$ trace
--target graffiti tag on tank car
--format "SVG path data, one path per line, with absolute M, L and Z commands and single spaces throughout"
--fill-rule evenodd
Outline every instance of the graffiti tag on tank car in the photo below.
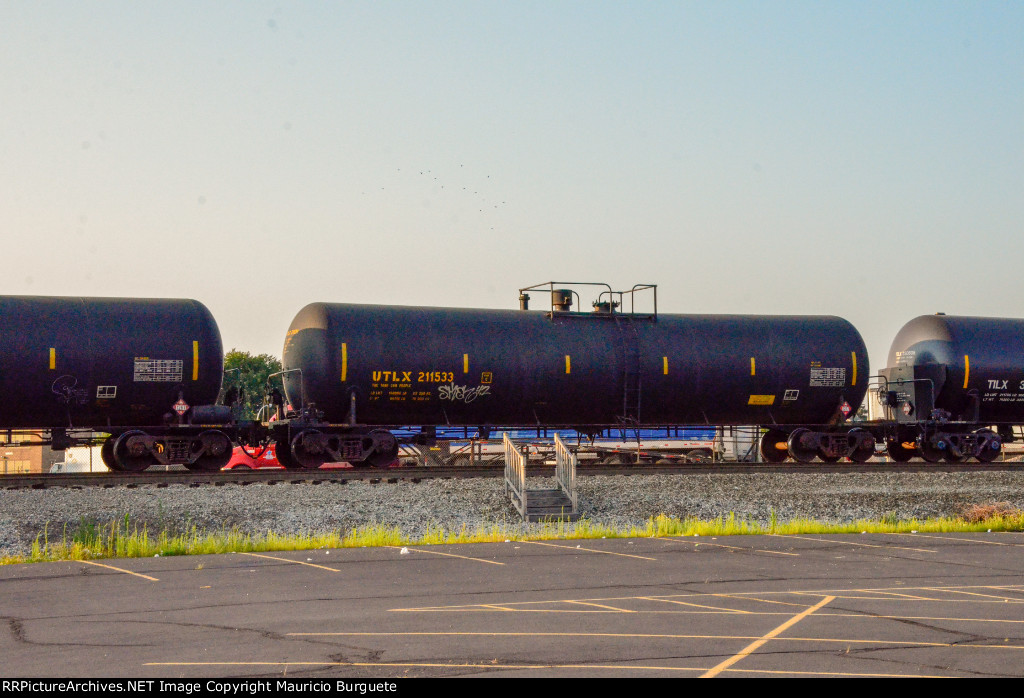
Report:
M 443 400 L 448 400 L 459 402 L 470 403 L 481 397 L 490 395 L 490 385 L 482 385 L 474 387 L 452 384 L 438 386 L 438 397 Z
M 77 404 L 85 405 L 88 401 L 88 392 L 84 389 L 77 388 L 77 378 L 70 375 L 62 375 L 54 381 L 51 387 L 52 393 L 58 396 L 58 402 L 66 405 Z

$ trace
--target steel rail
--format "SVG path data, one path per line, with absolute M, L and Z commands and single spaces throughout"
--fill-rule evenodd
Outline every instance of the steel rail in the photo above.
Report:
M 303 470 L 299 471 L 275 470 L 225 471 L 203 472 L 157 470 L 140 473 L 124 473 L 16 474 L 0 475 L 0 489 L 29 489 L 103 487 L 125 487 L 185 485 L 192 487 L 254 484 L 345 483 L 351 481 L 388 482 L 408 481 L 417 482 L 425 479 L 503 477 L 503 464 L 458 466 Z M 868 464 L 846 463 L 719 463 L 687 464 L 597 465 L 579 464 L 577 476 L 782 474 L 921 473 L 1005 472 L 1024 471 L 1024 462 L 965 463 L 891 462 L 877 462 Z M 554 465 L 531 465 L 526 469 L 529 477 L 555 477 Z

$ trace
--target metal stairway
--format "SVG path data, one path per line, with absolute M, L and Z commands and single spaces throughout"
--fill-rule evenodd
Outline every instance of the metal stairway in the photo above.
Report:
M 556 478 L 559 486 L 555 489 L 540 489 L 528 490 L 526 486 L 526 469 L 527 457 L 505 432 L 503 436 L 505 455 L 505 490 L 513 505 L 524 521 L 531 522 L 555 520 L 574 521 L 580 519 L 575 481 L 578 462 L 576 455 L 569 450 L 559 436 L 555 434 Z

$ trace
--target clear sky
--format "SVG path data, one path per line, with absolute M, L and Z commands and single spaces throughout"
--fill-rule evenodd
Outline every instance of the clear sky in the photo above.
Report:
M 524 2 L 200 2 L 3 0 L 0 4 L 0 224 L 3 241 L 2 294 L 197 298 L 217 316 L 226 347 L 278 355 L 295 312 L 311 301 L 515 308 L 519 287 L 552 280 L 594 280 L 620 287 L 656 282 L 662 313 L 836 314 L 854 322 L 866 339 L 874 371 L 883 366 L 892 336 L 910 318 L 931 312 L 1024 317 L 1024 2 Z

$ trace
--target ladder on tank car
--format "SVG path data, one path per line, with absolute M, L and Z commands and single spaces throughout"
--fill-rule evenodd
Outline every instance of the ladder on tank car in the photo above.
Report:
M 575 521 L 580 518 L 576 485 L 577 456 L 569 450 L 558 434 L 554 435 L 556 463 L 555 474 L 558 487 L 551 489 L 527 489 L 526 467 L 528 459 L 524 451 L 511 440 L 507 432 L 503 434 L 505 457 L 505 492 L 524 521 L 533 522 L 554 520 Z

